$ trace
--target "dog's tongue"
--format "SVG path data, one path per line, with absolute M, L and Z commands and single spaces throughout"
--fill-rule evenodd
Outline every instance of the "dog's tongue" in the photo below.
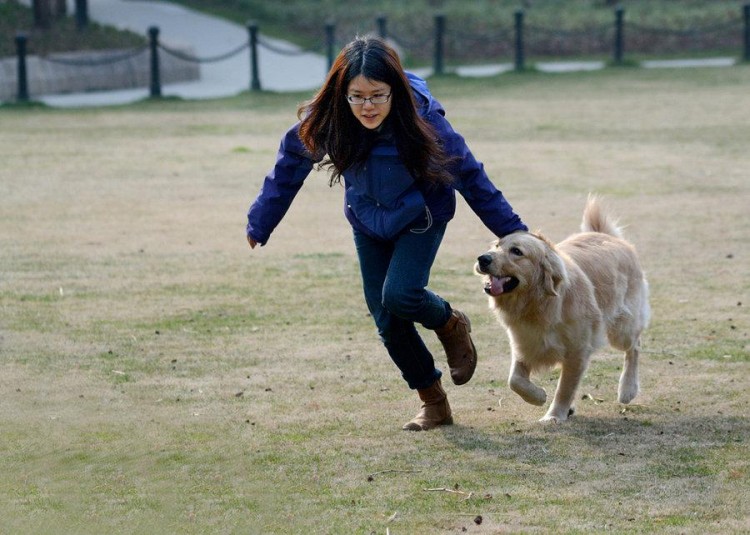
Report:
M 502 294 L 504 290 L 504 286 L 510 279 L 510 277 L 506 277 L 500 278 L 494 276 L 490 276 L 490 284 L 489 286 L 490 294 L 494 296 L 498 296 Z

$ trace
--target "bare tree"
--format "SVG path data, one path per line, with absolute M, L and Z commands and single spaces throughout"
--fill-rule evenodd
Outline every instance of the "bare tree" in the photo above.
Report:
M 67 15 L 67 0 L 54 0 L 54 18 L 58 19 L 63 18 Z
M 77 26 L 79 30 L 84 29 L 88 24 L 88 0 L 75 0 L 76 20 Z
M 32 6 L 34 18 L 34 24 L 36 28 L 47 29 L 51 27 L 51 17 L 52 13 L 50 0 L 32 0 Z

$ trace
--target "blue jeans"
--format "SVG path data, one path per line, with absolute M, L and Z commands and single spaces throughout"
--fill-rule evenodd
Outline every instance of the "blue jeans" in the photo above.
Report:
M 445 325 L 450 318 L 452 310 L 448 302 L 427 289 L 430 271 L 446 229 L 447 222 L 435 223 L 424 233 L 403 232 L 392 241 L 384 241 L 372 238 L 354 229 L 354 240 L 359 259 L 366 303 L 375 323 L 382 342 L 410 388 L 421 389 L 431 386 L 443 374 L 435 366 L 433 357 L 418 334 L 414 323 L 418 323 L 428 329 L 436 329 Z

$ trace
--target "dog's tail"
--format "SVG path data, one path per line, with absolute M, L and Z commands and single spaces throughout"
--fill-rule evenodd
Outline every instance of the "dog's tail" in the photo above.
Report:
M 616 219 L 612 219 L 609 215 L 605 213 L 602 207 L 600 199 L 596 194 L 589 194 L 581 225 L 581 232 L 598 232 L 614 236 L 618 238 L 622 238 L 622 231 Z

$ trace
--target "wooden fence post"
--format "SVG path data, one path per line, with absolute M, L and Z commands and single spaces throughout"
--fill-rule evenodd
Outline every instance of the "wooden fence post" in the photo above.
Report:
M 444 71 L 444 49 L 443 51 L 444 41 L 443 39 L 445 27 L 445 15 L 441 14 L 437 14 L 435 17 L 435 43 L 434 66 L 434 73 L 437 75 L 442 75 Z
M 326 45 L 328 65 L 328 71 L 332 68 L 335 56 L 335 25 L 333 21 L 327 22 L 325 27 L 326 39 Z
M 75 0 L 75 12 L 76 26 L 78 30 L 82 30 L 87 27 L 88 23 L 88 0 Z
M 159 27 L 152 26 L 148 30 L 150 45 L 150 96 L 153 98 L 161 97 L 160 66 L 159 62 L 158 43 Z
M 250 89 L 253 91 L 261 91 L 261 85 L 259 76 L 258 57 L 257 49 L 258 47 L 258 25 L 253 21 L 248 21 L 247 26 L 249 37 L 250 58 L 251 78 Z
M 378 29 L 378 35 L 383 39 L 387 39 L 387 19 L 385 15 L 381 15 L 376 18 Z
M 615 11 L 615 29 L 614 52 L 614 64 L 619 66 L 623 64 L 624 44 L 624 8 L 618 6 Z
M 745 4 L 743 7 L 744 31 L 744 52 L 743 57 L 745 62 L 750 62 L 750 4 Z
M 523 71 L 525 68 L 524 34 L 524 14 L 523 10 L 519 10 L 514 13 L 515 19 L 515 70 L 519 72 Z
M 28 81 L 26 63 L 27 37 L 25 33 L 17 33 L 15 37 L 17 56 L 17 100 L 20 102 L 29 102 Z

